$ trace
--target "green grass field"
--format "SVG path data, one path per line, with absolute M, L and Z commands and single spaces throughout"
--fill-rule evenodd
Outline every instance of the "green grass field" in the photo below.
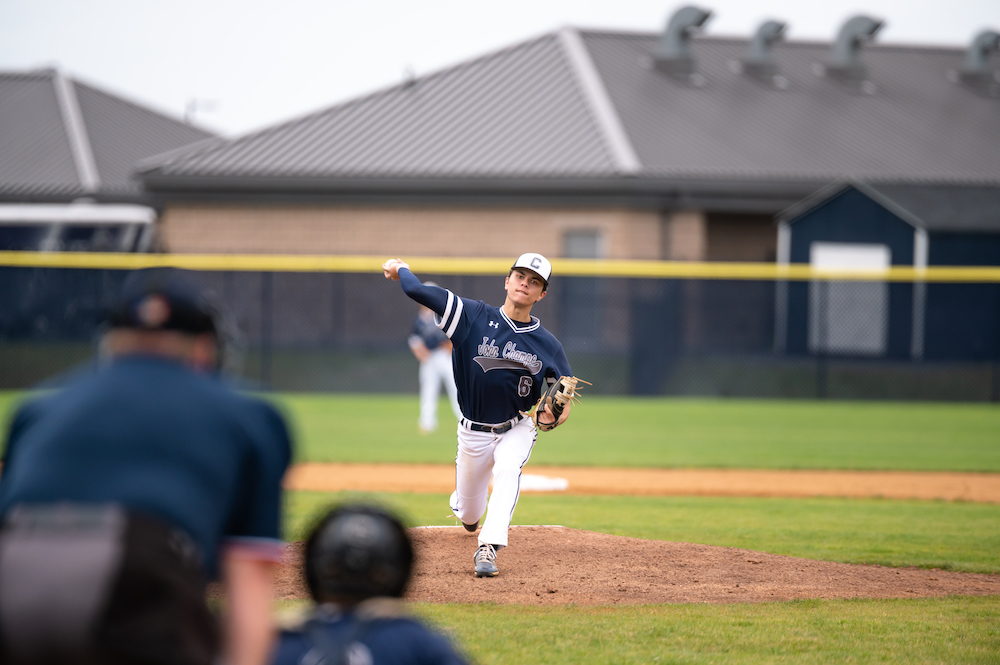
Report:
M 421 605 L 418 613 L 453 635 L 471 658 L 484 665 L 505 663 L 600 664 L 732 663 L 741 664 L 787 663 L 791 664 L 860 663 L 1000 663 L 1000 602 L 995 598 L 950 598 L 930 600 L 816 601 L 730 605 L 673 605 L 618 607 L 518 607 L 516 612 L 500 605 Z
M 608 607 L 600 606 L 511 607 L 493 604 L 413 604 L 410 609 L 421 619 L 447 634 L 471 662 L 486 665 L 509 663 L 556 664 L 766 663 L 813 664 L 868 663 L 997 663 L 1000 650 L 1000 604 L 992 597 L 950 597 L 924 600 L 812 600 L 771 603 L 716 605 L 682 604 Z M 305 601 L 280 601 L 276 610 L 287 617 L 299 616 L 307 608 Z
M 992 404 L 974 404 L 725 400 L 594 397 L 574 409 L 570 425 L 540 436 L 531 458 L 534 464 L 635 467 L 703 467 L 801 469 L 867 469 L 981 471 L 1000 472 L 1000 408 Z M 454 426 L 443 427 L 429 436 L 416 435 L 417 402 L 415 396 L 296 395 L 278 397 L 297 429 L 301 460 L 356 462 L 442 462 L 454 459 Z M 441 423 L 453 422 L 442 402 Z
M 689 467 L 796 469 L 872 469 L 1000 472 L 1000 406 L 989 404 L 897 402 L 841 402 L 594 397 L 575 408 L 570 425 L 540 436 L 531 459 L 536 464 L 635 467 Z M 417 399 L 415 395 L 282 394 L 272 397 L 288 415 L 296 435 L 298 461 L 443 463 L 454 459 L 454 427 L 443 424 L 435 434 L 417 435 Z M 6 418 L 20 394 L 0 391 L 0 412 Z M 450 424 L 452 417 L 442 401 L 440 422 Z
M 475 663 L 1000 663 L 1000 597 L 872 601 L 806 601 L 744 605 L 673 605 L 630 607 L 513 608 L 496 605 L 416 605 L 413 610 L 450 632 Z M 1000 472 L 1000 407 L 988 404 L 970 404 L 593 398 L 575 410 L 570 426 L 540 436 L 531 460 L 536 464 L 677 467 L 865 469 Z M 729 546 L 826 560 L 1000 573 L 1000 506 L 994 504 L 879 500 L 682 497 L 626 497 L 525 494 L 518 505 L 515 524 L 549 523 L 628 536 Z M 298 440 L 298 461 L 450 463 L 454 456 L 454 432 L 450 426 L 424 437 L 416 434 L 417 396 L 280 395 L 273 398 L 289 416 Z M 411 524 L 448 524 L 445 495 L 385 494 L 357 495 L 292 492 L 287 497 L 286 538 L 300 540 L 314 516 L 332 502 L 351 497 L 377 500 L 402 512 Z M 6 417 L 19 395 L 0 392 L 0 412 Z M 442 402 L 441 422 L 450 418 Z

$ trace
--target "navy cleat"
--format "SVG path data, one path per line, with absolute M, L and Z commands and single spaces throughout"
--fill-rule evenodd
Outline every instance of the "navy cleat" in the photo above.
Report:
M 474 555 L 475 569 L 475 573 L 477 577 L 490 577 L 498 575 L 499 571 L 495 563 L 497 552 L 495 547 L 491 544 L 481 544 Z
M 467 524 L 463 523 L 463 526 L 467 532 L 474 532 L 478 529 L 479 525 L 478 519 L 475 523 L 471 524 Z

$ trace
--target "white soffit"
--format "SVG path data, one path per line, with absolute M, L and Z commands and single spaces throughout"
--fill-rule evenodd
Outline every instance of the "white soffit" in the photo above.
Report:
M 156 218 L 156 210 L 147 206 L 123 204 L 70 203 L 72 204 L 0 204 L 0 225 L 23 225 L 60 223 L 65 224 L 109 225 L 122 224 L 152 224 Z

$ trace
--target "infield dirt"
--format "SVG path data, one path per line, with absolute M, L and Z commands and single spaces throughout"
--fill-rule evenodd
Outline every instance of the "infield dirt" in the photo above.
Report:
M 411 529 L 419 560 L 407 599 L 424 602 L 482 602 L 530 605 L 580 604 L 585 605 L 758 602 L 813 598 L 908 598 L 953 595 L 1000 595 L 1000 575 L 846 564 L 811 560 L 725 547 L 636 539 L 561 527 L 522 526 L 510 529 L 510 546 L 500 551 L 497 562 L 501 572 L 497 578 L 475 578 L 472 561 L 477 538 L 460 527 L 432 527 Z M 1000 474 L 804 471 L 680 470 L 525 467 L 525 473 L 568 479 L 568 492 L 586 494 L 772 496 L 829 496 L 961 500 L 1000 503 Z M 289 489 L 330 491 L 343 490 L 448 493 L 454 489 L 453 465 L 367 465 L 311 464 L 294 467 L 285 481 Z M 307 597 L 300 573 L 302 543 L 290 543 L 279 574 L 278 593 L 281 598 Z
M 739 549 L 622 537 L 561 527 L 512 527 L 509 547 L 500 551 L 497 562 L 501 574 L 494 578 L 476 578 L 472 560 L 477 538 L 460 527 L 410 529 L 418 555 L 415 573 L 406 599 L 420 602 L 543 605 L 573 604 L 584 605 L 763 602 L 798 599 L 909 598 L 955 595 L 1000 595 L 1000 575 L 978 574 L 923 569 L 857 565 L 810 560 Z M 277 585 L 280 598 L 307 598 L 300 574 L 302 543 L 289 543 Z

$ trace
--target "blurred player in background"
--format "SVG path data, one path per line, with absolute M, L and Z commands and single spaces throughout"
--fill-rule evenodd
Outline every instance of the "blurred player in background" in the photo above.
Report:
M 304 576 L 315 605 L 305 622 L 282 632 L 274 660 L 275 665 L 323 664 L 368 665 L 460 665 L 465 662 L 444 638 L 408 616 L 401 600 L 411 575 L 414 559 L 413 547 L 406 530 L 396 517 L 376 506 L 344 505 L 329 512 L 312 531 L 307 541 L 304 557 Z
M 412 333 L 408 341 L 411 350 L 419 362 L 420 410 L 418 425 L 421 432 L 428 433 L 436 430 L 439 394 L 443 386 L 456 420 L 462 417 L 458 402 L 451 357 L 452 345 L 450 340 L 436 325 L 433 312 L 421 304 L 414 321 Z M 430 286 L 438 286 L 432 282 L 426 282 Z
M 508 530 L 519 495 L 521 470 L 528 460 L 537 435 L 533 421 L 525 415 L 542 395 L 548 381 L 573 374 L 560 342 L 531 313 L 532 306 L 546 296 L 551 270 L 550 262 L 539 254 L 526 253 L 516 259 L 504 283 L 506 298 L 501 308 L 460 297 L 440 287 L 421 283 L 401 259 L 390 259 L 382 265 L 387 279 L 398 280 L 407 296 L 437 313 L 438 326 L 454 344 L 453 360 L 462 416 L 457 430 L 456 487 L 449 505 L 468 531 L 475 532 L 484 511 L 488 514 L 478 537 L 478 548 L 474 556 L 475 574 L 481 578 L 498 575 L 496 563 L 497 551 L 508 544 Z M 563 423 L 569 416 L 569 404 L 557 422 Z M 553 419 L 543 413 L 541 423 L 551 423 Z M 494 491 L 488 492 L 491 476 Z
M 272 579 L 283 550 L 280 531 L 281 481 L 292 454 L 286 423 L 271 405 L 234 393 L 216 377 L 219 349 L 214 310 L 182 271 L 151 270 L 132 273 L 110 317 L 101 342 L 102 358 L 97 370 L 77 378 L 60 391 L 25 403 L 11 422 L 0 483 L 0 663 L 92 663 L 213 665 L 223 658 L 228 665 L 259 665 L 267 660 L 274 639 L 270 611 Z M 206 604 L 206 580 L 222 578 L 228 598 L 225 624 L 221 630 Z

